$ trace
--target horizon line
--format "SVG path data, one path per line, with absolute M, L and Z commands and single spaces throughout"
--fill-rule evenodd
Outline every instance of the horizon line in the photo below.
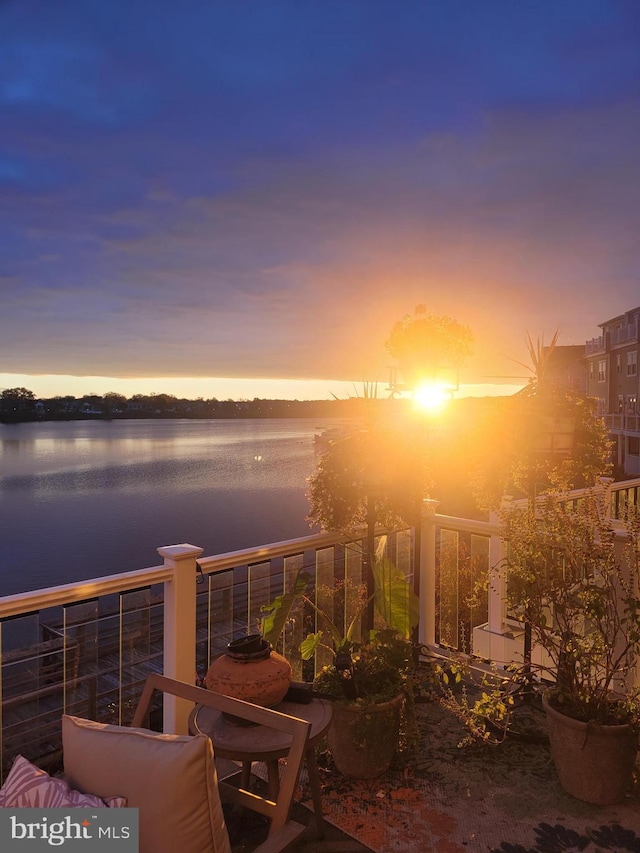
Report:
M 94 375 L 90 376 L 78 376 L 70 374 L 18 374 L 0 373 L 0 391 L 22 386 L 32 391 L 37 398 L 51 398 L 61 396 L 85 397 L 93 394 L 100 396 L 110 392 L 119 393 L 124 396 L 165 394 L 185 399 L 237 399 L 331 400 L 357 396 L 364 383 L 356 380 L 308 379 L 204 377 L 150 377 L 127 378 Z M 527 383 L 461 383 L 455 393 L 455 397 L 502 396 L 514 393 Z M 372 380 L 369 384 L 388 389 L 388 382 Z

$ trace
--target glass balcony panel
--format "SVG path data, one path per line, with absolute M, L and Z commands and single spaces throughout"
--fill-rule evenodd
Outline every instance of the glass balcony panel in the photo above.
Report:
M 198 594 L 198 611 L 205 610 L 201 620 L 203 630 L 206 634 L 205 643 L 207 651 L 206 658 L 200 672 L 203 676 L 212 662 L 224 652 L 229 642 L 234 638 L 236 625 L 235 618 L 237 610 L 246 612 L 246 599 L 247 587 L 246 583 L 240 584 L 237 590 L 234 585 L 234 571 L 229 570 L 206 575 L 206 593 Z M 239 630 L 236 636 L 241 636 Z
M 344 547 L 344 574 L 346 587 L 352 591 L 347 598 L 346 613 L 346 619 L 350 622 L 361 607 L 361 601 L 364 594 L 363 559 L 362 542 L 350 543 Z M 354 631 L 353 638 L 356 643 L 362 640 L 361 622 L 358 621 Z
M 64 606 L 62 630 L 67 650 L 66 658 L 68 676 L 65 680 L 65 711 L 70 714 L 97 720 L 96 689 L 96 681 L 99 663 L 97 654 L 99 609 L 97 598 Z
M 439 572 L 438 577 L 438 642 L 453 648 L 458 649 L 459 623 L 459 532 L 441 529 L 438 559 Z
M 120 680 L 121 674 L 121 645 L 122 641 L 121 628 L 121 596 L 108 596 L 99 600 L 99 614 L 95 624 L 97 631 L 93 653 L 95 661 L 95 696 L 96 710 L 93 719 L 118 725 L 121 718 L 120 700 L 121 696 Z
M 317 607 L 326 613 L 331 620 L 335 622 L 341 631 L 344 626 L 344 611 L 339 602 L 339 596 L 334 595 L 336 581 L 334 573 L 335 555 L 335 548 L 333 547 L 316 550 L 316 577 L 315 594 Z M 325 620 L 316 613 L 315 618 L 315 631 L 323 631 L 323 640 L 329 648 L 322 646 L 318 647 L 316 654 L 316 671 L 332 662 L 333 656 L 330 650 L 332 643 L 330 629 Z
M 413 573 L 414 569 L 413 562 L 413 541 L 414 539 L 412 529 L 397 531 L 395 535 L 396 546 L 395 563 L 410 584 L 413 582 Z
M 249 603 L 250 594 L 249 589 L 249 568 L 246 566 L 242 567 L 236 567 L 231 574 L 231 580 L 233 584 L 232 609 L 232 614 L 233 618 L 231 635 L 228 641 L 246 635 L 249 622 L 249 614 L 250 610 Z
M 290 612 L 289 619 L 282 633 L 282 652 L 292 665 L 292 680 L 301 681 L 305 680 L 303 673 L 304 665 L 299 648 L 304 636 L 304 603 L 298 599 Z M 298 574 L 304 569 L 304 553 L 284 558 L 283 567 L 283 592 L 292 593 Z
M 473 629 L 487 622 L 489 617 L 488 610 L 488 594 L 487 581 L 490 569 L 490 537 L 471 534 L 470 572 L 468 596 L 467 600 L 469 613 L 467 634 L 465 639 L 471 644 L 473 635 Z
M 271 564 L 269 560 L 263 563 L 250 565 L 248 575 L 248 616 L 247 629 L 248 633 L 256 633 L 259 629 L 260 622 L 262 618 L 261 608 L 270 602 L 272 598 L 271 589 Z
M 117 716 L 119 725 L 129 725 L 133 716 L 146 678 L 150 671 L 162 672 L 162 624 L 153 618 L 151 592 L 150 588 L 120 594 L 120 671 Z
M 196 672 L 199 681 L 203 679 L 210 664 L 210 644 L 209 640 L 211 633 L 211 592 L 210 587 L 212 575 L 203 576 L 196 588 Z
M 2 779 L 7 775 L 16 754 L 20 753 L 30 760 L 49 755 L 52 747 L 47 744 L 47 736 L 52 724 L 58 726 L 63 707 L 64 681 L 64 645 L 60 636 L 45 639 L 38 613 L 4 620 L 1 625 L 0 641 L 1 673 L 0 681 L 1 701 L 1 733 Z

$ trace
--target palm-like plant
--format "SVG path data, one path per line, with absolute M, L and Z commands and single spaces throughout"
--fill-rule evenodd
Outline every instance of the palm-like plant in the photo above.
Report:
M 517 394 L 526 394 L 537 393 L 542 388 L 546 387 L 548 375 L 548 368 L 552 361 L 554 351 L 559 339 L 559 329 L 556 329 L 549 345 L 545 347 L 544 336 L 538 337 L 535 342 L 530 333 L 526 331 L 526 343 L 529 356 L 529 364 L 521 362 L 514 359 L 515 363 L 523 367 L 531 373 L 528 384 Z
M 548 347 L 542 337 L 534 341 L 528 332 L 526 341 L 531 364 L 522 364 L 531 374 L 528 384 L 514 395 L 499 399 L 480 428 L 474 487 L 478 504 L 485 509 L 498 508 L 503 495 L 531 497 L 549 488 L 566 489 L 592 486 L 600 477 L 608 475 L 611 469 L 611 445 L 603 419 L 597 415 L 596 401 L 582 393 L 555 384 L 549 374 L 559 334 L 556 330 Z

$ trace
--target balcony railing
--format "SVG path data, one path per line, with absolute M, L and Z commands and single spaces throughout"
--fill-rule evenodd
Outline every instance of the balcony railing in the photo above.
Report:
M 590 339 L 585 342 L 585 355 L 593 355 L 606 352 L 607 348 L 613 348 L 638 341 L 638 322 L 636 320 L 617 329 L 607 330 L 606 334 Z
M 328 534 L 312 536 L 211 557 L 202 557 L 202 549 L 186 544 L 159 548 L 164 565 L 0 598 L 0 701 L 0 754 L 3 776 L 18 752 L 43 764 L 57 760 L 60 744 L 60 719 L 62 712 L 120 724 L 129 722 L 147 674 L 156 670 L 191 683 L 203 677 L 213 659 L 223 652 L 230 640 L 257 629 L 261 615 L 260 608 L 288 587 L 302 568 L 314 578 L 316 591 L 332 587 L 336 581 L 362 582 L 362 542 Z M 414 568 L 413 530 L 380 533 L 377 542 L 411 582 Z M 292 663 L 294 679 L 313 678 L 313 670 L 304 672 L 298 649 L 304 626 L 293 624 L 283 633 L 284 652 Z M 186 730 L 188 709 L 179 702 L 166 701 L 162 712 L 167 729 Z
M 120 724 L 129 723 L 147 673 L 157 671 L 190 683 L 202 678 L 213 659 L 222 653 L 230 640 L 257 629 L 261 606 L 288 588 L 301 568 L 314 577 L 316 594 L 332 602 L 326 591 L 337 581 L 362 583 L 362 541 L 326 533 L 205 558 L 200 548 L 185 544 L 158 548 L 163 565 L 0 598 L 0 757 L 3 777 L 18 752 L 44 766 L 60 757 L 60 714 L 67 713 Z M 494 572 L 504 555 L 497 524 L 437 514 L 437 502 L 425 500 L 420 529 L 379 533 L 378 543 L 420 592 L 419 641 L 427 647 L 463 649 L 502 665 L 519 655 L 518 627 L 506 620 L 502 582 Z M 304 667 L 297 650 L 304 632 L 315 628 L 308 615 L 291 623 L 283 634 L 283 651 L 292 663 L 295 680 L 310 680 L 315 672 Z M 639 502 L 640 480 L 604 485 L 611 490 L 611 511 L 616 517 L 627 504 Z M 162 710 L 166 730 L 186 731 L 189 708 L 167 696 Z M 486 596 L 470 604 L 472 589 L 488 575 L 491 580 Z M 347 611 L 333 616 L 349 619 Z M 316 665 L 327 662 L 319 656 Z
M 636 414 L 628 414 L 617 413 L 604 416 L 606 427 L 612 432 L 637 435 L 640 434 L 640 415 Z
M 585 355 L 593 355 L 597 353 L 605 352 L 605 340 L 604 336 L 599 336 L 586 341 L 585 344 Z
M 635 342 L 638 340 L 638 325 L 637 321 L 625 325 L 618 329 L 611 330 L 609 333 L 610 346 L 613 347 Z

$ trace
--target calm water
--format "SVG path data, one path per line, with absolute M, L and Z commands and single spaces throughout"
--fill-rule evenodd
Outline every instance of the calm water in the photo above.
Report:
M 186 542 L 203 547 L 205 556 L 310 534 L 307 520 L 306 479 L 314 470 L 318 458 L 313 438 L 319 427 L 332 425 L 330 421 L 274 419 L 270 420 L 156 420 L 94 421 L 0 425 L 0 595 L 160 564 L 157 546 Z

